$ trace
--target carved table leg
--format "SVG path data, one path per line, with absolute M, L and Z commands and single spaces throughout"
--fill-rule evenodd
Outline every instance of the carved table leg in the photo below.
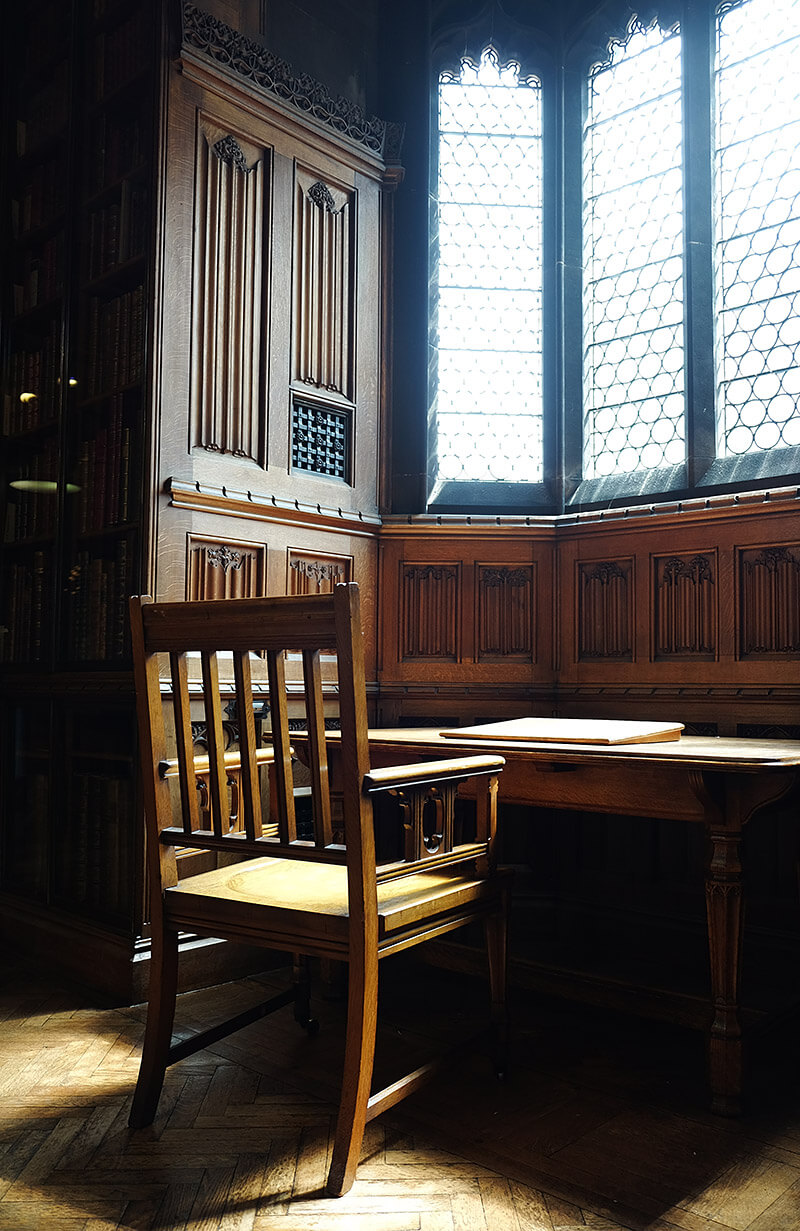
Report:
M 740 833 L 712 829 L 710 858 L 706 879 L 706 896 L 713 1016 L 709 1039 L 709 1071 L 713 1111 L 730 1116 L 739 1114 L 742 1086 L 742 1033 L 739 1012 L 740 977 L 743 911 Z

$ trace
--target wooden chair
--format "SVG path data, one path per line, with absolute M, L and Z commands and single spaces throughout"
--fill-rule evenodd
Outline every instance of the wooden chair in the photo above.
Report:
M 425 1065 L 378 1093 L 371 1093 L 377 1010 L 379 959 L 481 919 L 486 929 L 493 1019 L 501 1047 L 505 1039 L 505 983 L 508 875 L 496 867 L 494 849 L 497 778 L 504 759 L 484 755 L 370 771 L 364 668 L 357 585 L 337 585 L 331 595 L 165 603 L 134 597 L 130 603 L 152 907 L 152 976 L 141 1067 L 130 1116 L 132 1128 L 149 1124 L 154 1117 L 167 1066 L 293 999 L 298 1020 L 312 1030 L 306 981 L 263 1005 L 172 1046 L 179 935 L 185 931 L 348 964 L 348 1019 L 341 1098 L 327 1192 L 342 1195 L 353 1183 L 366 1122 L 418 1087 L 435 1066 Z M 288 651 L 302 662 L 315 840 L 297 840 L 285 670 Z M 340 724 L 336 811 L 333 807 L 322 693 L 320 651 L 336 651 Z M 372 798 L 378 792 L 394 793 L 404 842 L 397 857 L 376 867 Z M 475 839 L 457 841 L 453 804 L 459 781 L 476 775 L 487 776 L 487 803 L 478 810 Z M 269 748 L 256 746 L 251 668 L 254 652 L 266 661 L 272 727 Z M 239 749 L 224 750 L 219 678 L 220 652 L 232 653 Z M 199 652 L 208 756 L 193 756 L 187 655 Z M 176 848 L 197 848 L 237 855 L 240 860 L 179 880 Z M 176 750 L 167 748 L 158 655 L 169 657 Z M 274 778 L 270 823 L 277 823 L 278 837 L 268 836 L 258 769 L 267 763 Z M 236 772 L 240 832 L 231 826 L 227 781 Z M 197 776 L 207 782 L 206 808 L 198 810 Z

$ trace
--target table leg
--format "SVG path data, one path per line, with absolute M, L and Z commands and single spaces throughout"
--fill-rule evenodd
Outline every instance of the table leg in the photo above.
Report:
M 740 832 L 713 828 L 709 833 L 711 849 L 706 878 L 706 900 L 713 1014 L 709 1038 L 709 1072 L 713 1111 L 723 1115 L 737 1115 L 741 1108 L 742 1072 L 742 1034 L 739 1007 L 743 911 L 742 872 L 740 857 Z

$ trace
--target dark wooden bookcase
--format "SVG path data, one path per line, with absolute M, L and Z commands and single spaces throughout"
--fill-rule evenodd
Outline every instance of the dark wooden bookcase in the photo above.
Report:
M 377 536 L 380 525 L 389 240 L 398 130 L 328 92 L 213 15 L 175 0 L 34 0 L 16 8 L 4 46 L 2 258 L 11 275 L 2 288 L 2 533 L 0 544 L 0 763 L 3 821 L 0 849 L 0 917 L 4 933 L 127 1001 L 143 994 L 148 944 L 127 604 L 131 592 L 166 599 L 305 593 L 352 579 L 362 583 L 371 679 L 375 681 Z M 209 978 L 209 949 L 200 945 L 191 980 Z
M 109 960 L 109 952 L 133 954 L 144 923 L 132 700 L 128 670 L 127 595 L 144 584 L 143 451 L 152 352 L 145 339 L 152 289 L 153 182 L 161 32 L 152 0 L 72 0 L 16 5 L 4 43 L 3 158 L 3 284 L 2 559 L 0 566 L 0 664 L 2 671 L 2 854 L 0 889 L 7 928 L 114 993 L 126 995 L 125 961 Z

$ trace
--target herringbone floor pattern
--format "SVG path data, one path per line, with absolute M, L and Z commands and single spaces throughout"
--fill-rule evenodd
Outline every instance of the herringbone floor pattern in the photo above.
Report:
M 320 1036 L 309 1040 L 284 1012 L 171 1069 L 153 1128 L 131 1134 L 126 1123 L 142 1031 L 143 1009 L 93 1008 L 88 995 L 15 970 L 0 984 L 0 1227 L 9 1231 L 180 1231 L 615 1231 L 797 1231 L 800 1226 L 800 1112 L 796 1081 L 774 1082 L 769 1055 L 760 1077 L 758 1108 L 738 1122 L 708 1116 L 699 1091 L 703 1063 L 697 1039 L 658 1027 L 594 1016 L 575 1006 L 518 1005 L 514 1078 L 499 1086 L 479 1053 L 369 1128 L 356 1184 L 348 1196 L 332 1201 L 321 1194 L 330 1149 L 342 1021 L 340 1004 L 322 1003 Z M 475 988 L 468 980 L 409 966 L 387 990 L 388 1030 L 381 1047 L 416 1045 L 465 1028 Z M 258 1000 L 267 978 L 181 997 L 179 1029 Z M 427 1009 L 422 1028 L 409 1013 L 420 992 Z

